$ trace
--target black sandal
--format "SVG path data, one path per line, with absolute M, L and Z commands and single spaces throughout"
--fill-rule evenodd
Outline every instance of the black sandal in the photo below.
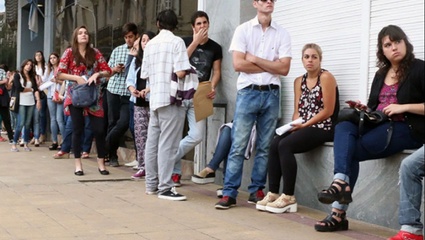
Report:
M 326 217 L 326 218 L 321 221 L 319 221 L 319 223 L 323 223 L 325 225 L 319 224 L 315 224 L 315 230 L 321 232 L 332 232 L 342 230 L 348 230 L 348 228 L 349 224 L 347 219 L 346 218 L 346 213 L 341 213 L 333 212 Z M 341 218 L 341 221 L 336 220 L 333 216 L 335 216 Z
M 58 144 L 56 143 L 51 143 L 53 144 L 49 146 L 49 150 L 57 150 L 58 148 Z
M 338 201 L 341 204 L 348 204 L 352 202 L 352 200 L 351 191 L 347 191 L 346 188 L 350 186 L 349 185 L 348 183 L 342 183 L 335 181 L 333 181 L 331 185 L 328 189 L 318 193 L 318 200 L 322 203 L 326 204 L 330 204 L 334 202 L 334 201 Z M 338 185 L 341 189 L 342 190 L 338 190 L 338 188 L 334 185 Z

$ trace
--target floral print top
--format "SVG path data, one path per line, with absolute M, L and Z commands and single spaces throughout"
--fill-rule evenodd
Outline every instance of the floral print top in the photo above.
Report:
M 307 86 L 307 73 L 304 74 L 302 79 L 301 86 L 301 95 L 298 104 L 298 109 L 300 117 L 303 119 L 303 122 L 307 122 L 308 120 L 312 118 L 324 108 L 323 101 L 323 96 L 321 84 L 320 80 L 320 76 L 322 72 L 327 70 L 322 69 L 318 77 L 316 85 L 310 90 Z M 332 130 L 332 123 L 331 116 L 325 120 L 310 126 L 312 127 L 321 128 L 324 130 Z
M 64 52 L 60 60 L 58 68 L 58 72 L 75 75 L 82 76 L 86 76 L 87 79 L 95 73 L 102 71 L 108 71 L 111 75 L 112 71 L 105 60 L 103 56 L 98 49 L 95 48 L 95 56 L 96 60 L 94 64 L 92 69 L 88 69 L 84 64 L 77 65 L 73 56 L 71 48 L 67 48 Z M 99 93 L 99 97 L 97 103 L 91 106 L 84 109 L 84 115 L 90 114 L 97 117 L 104 117 L 103 101 L 103 97 L 100 86 L 106 79 L 105 78 L 101 78 L 96 81 L 96 85 Z M 64 111 L 67 116 L 71 115 L 70 114 L 68 106 L 72 105 L 71 94 L 71 90 L 77 83 L 73 81 L 66 81 L 70 83 L 68 83 L 66 91 L 66 96 L 64 102 Z

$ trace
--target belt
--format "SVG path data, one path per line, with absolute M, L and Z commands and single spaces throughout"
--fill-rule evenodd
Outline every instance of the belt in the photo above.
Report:
M 252 84 L 244 88 L 255 90 L 264 91 L 269 91 L 273 89 L 279 89 L 279 86 L 277 85 L 272 84 L 266 85 L 258 85 Z

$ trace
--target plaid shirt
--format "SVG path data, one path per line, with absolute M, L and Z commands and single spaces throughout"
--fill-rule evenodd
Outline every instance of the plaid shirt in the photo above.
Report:
M 107 90 L 113 94 L 119 95 L 122 96 L 129 96 L 131 95 L 127 88 L 126 83 L 126 79 L 125 72 L 121 72 L 123 73 L 116 73 L 111 77 L 110 78 L 108 83 Z M 127 57 L 130 49 L 128 47 L 126 43 L 115 48 L 112 53 L 109 60 L 108 65 L 112 68 L 119 64 L 119 63 L 123 63 L 126 66 Z

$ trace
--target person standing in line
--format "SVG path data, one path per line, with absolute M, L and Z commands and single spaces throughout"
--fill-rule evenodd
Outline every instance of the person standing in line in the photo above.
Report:
M 162 199 L 179 201 L 186 200 L 186 196 L 180 194 L 176 192 L 171 177 L 178 149 L 178 145 L 183 131 L 185 108 L 171 103 L 173 79 L 172 81 L 173 72 L 179 78 L 183 78 L 186 74 L 186 70 L 190 70 L 190 65 L 184 41 L 179 37 L 175 36 L 172 31 L 176 29 L 178 22 L 176 14 L 171 10 L 164 10 L 158 14 L 156 23 L 159 30 L 159 34 L 147 43 L 144 53 L 141 69 L 141 78 L 148 78 L 150 90 L 150 117 L 148 129 L 149 129 L 145 152 L 146 182 L 146 194 L 150 195 L 158 193 L 158 198 Z
M 54 83 L 48 88 L 47 99 L 47 103 L 50 115 L 50 124 L 52 143 L 49 147 L 49 150 L 57 150 L 60 144 L 58 141 L 58 130 L 63 137 L 65 130 L 65 126 L 63 108 L 63 100 L 59 96 L 59 92 L 64 81 L 55 79 L 54 74 L 57 70 L 59 63 L 59 55 L 54 52 L 50 54 L 45 73 L 43 77 L 43 82 L 50 81 Z
M 11 120 L 9 110 L 10 94 L 9 96 L 8 89 L 9 89 L 8 84 L 9 80 L 7 76 L 8 68 L 6 65 L 2 64 L 0 66 L 0 129 L 2 125 L 2 121 L 7 132 L 8 138 L 8 140 L 4 139 L 1 135 L 1 132 L 0 135 L 0 142 L 9 141 L 11 144 L 13 141 L 13 132 L 11 124 Z
M 33 62 L 31 59 L 27 59 L 22 63 L 20 73 L 15 73 L 13 83 L 12 95 L 16 97 L 14 113 L 18 113 L 18 122 L 15 129 L 13 141 L 11 149 L 12 152 L 19 152 L 16 145 L 19 137 L 23 128 L 29 130 L 35 106 L 39 110 L 41 109 L 40 94 L 37 86 L 36 79 L 36 75 Z M 23 135 L 24 145 L 24 151 L 30 151 L 32 150 L 28 147 L 29 135 L 29 131 L 25 131 Z
M 402 161 L 399 172 L 400 176 L 400 193 L 399 216 L 399 222 L 401 226 L 401 230 L 394 236 L 387 240 L 423 240 L 423 224 L 421 221 L 421 216 L 423 216 L 420 209 L 422 197 L 423 181 L 425 174 L 424 154 L 425 146 L 425 145 L 418 149 Z
M 206 97 L 211 99 L 215 99 L 215 90 L 221 78 L 221 62 L 223 57 L 221 46 L 213 40 L 208 37 L 209 23 L 209 18 L 206 12 L 198 11 L 192 15 L 191 20 L 193 35 L 192 37 L 185 37 L 183 39 L 187 48 L 187 53 L 189 57 L 190 64 L 195 67 L 198 76 L 199 82 L 211 81 L 211 91 Z M 180 142 L 172 177 L 175 186 L 180 186 L 181 170 L 181 159 L 198 144 L 202 141 L 206 127 L 206 119 L 196 122 L 193 103 L 193 99 L 188 100 L 183 100 L 183 105 L 186 109 L 186 116 L 188 121 L 189 127 L 188 135 L 183 138 Z
M 286 76 L 289 72 L 291 60 L 291 39 L 289 33 L 282 27 L 272 20 L 272 14 L 274 10 L 275 0 L 253 0 L 253 6 L 257 11 L 256 17 L 242 24 L 236 28 L 229 50 L 232 54 L 234 70 L 239 73 L 237 81 L 237 94 L 232 133 L 233 140 L 227 163 L 223 192 L 223 196 L 220 201 L 215 204 L 215 209 L 228 209 L 236 204 L 236 198 L 241 184 L 245 151 L 248 143 L 251 130 L 256 123 L 257 136 L 256 151 L 251 177 L 251 183 L 248 188 L 250 194 L 248 202 L 254 204 L 264 197 L 263 189 L 266 182 L 268 155 L 270 143 L 273 138 L 279 112 L 280 80 L 279 75 Z
M 269 154 L 268 175 L 269 191 L 263 200 L 257 202 L 256 209 L 262 211 L 266 211 L 274 213 L 297 212 L 297 203 L 294 195 L 297 172 L 297 161 L 294 154 L 309 151 L 321 145 L 325 142 L 333 141 L 334 127 L 339 110 L 339 95 L 336 81 L 333 75 L 329 72 L 321 67 L 322 55 L 322 49 L 316 44 L 310 43 L 305 45 L 302 50 L 302 62 L 304 67 L 307 72 L 303 75 L 296 78 L 294 82 L 294 112 L 291 120 L 302 119 L 302 123 L 292 125 L 292 129 L 288 132 L 274 138 L 271 144 Z M 283 177 L 283 185 L 282 194 L 279 196 L 280 184 Z
M 132 95 L 129 101 L 134 103 L 134 115 L 132 116 L 134 120 L 134 129 L 136 153 L 138 171 L 130 177 L 133 179 L 139 179 L 145 176 L 145 151 L 149 120 L 149 102 L 146 95 L 150 92 L 146 79 L 140 78 L 140 70 L 143 57 L 143 52 L 147 44 L 155 35 L 152 31 L 147 31 L 142 34 L 142 36 L 135 41 L 133 49 L 131 53 L 135 54 L 135 57 L 131 63 L 126 82 L 127 82 L 127 86 Z
M 66 110 L 66 114 L 71 116 L 73 128 L 72 139 L 72 146 L 74 151 L 75 163 L 75 169 L 74 174 L 78 176 L 84 175 L 81 159 L 81 139 L 84 129 L 84 116 L 88 115 L 90 118 L 90 125 L 93 131 L 96 142 L 98 171 L 103 175 L 108 175 L 109 171 L 105 169 L 104 160 L 106 153 L 105 144 L 104 123 L 103 119 L 104 113 L 102 105 L 103 101 L 102 94 L 100 94 L 100 85 L 112 72 L 100 51 L 96 48 L 92 48 L 87 28 L 83 25 L 75 29 L 72 36 L 72 43 L 71 47 L 66 49 L 61 57 L 56 78 L 60 80 L 67 80 L 70 82 L 67 89 L 66 97 L 64 103 L 64 107 Z M 87 83 L 88 85 L 95 84 L 99 95 L 97 102 L 92 106 L 84 108 L 74 107 L 72 103 L 72 95 L 71 90 L 74 86 Z
M 7 88 L 10 96 L 12 96 L 13 82 L 15 74 L 19 72 L 17 71 L 9 71 L 8 73 L 7 71 L 7 75 L 8 81 Z M 15 129 L 17 124 L 17 113 L 11 110 L 9 110 L 10 115 L 11 125 L 12 129 Z M 9 140 L 11 144 L 13 141 L 13 136 L 12 139 Z
M 380 111 L 391 119 L 375 126 L 365 126 L 361 133 L 357 124 L 350 121 L 341 121 L 335 126 L 334 143 L 334 176 L 329 188 L 318 193 L 318 200 L 325 204 L 332 204 L 331 213 L 326 217 L 314 225 L 315 231 L 326 232 L 348 230 L 349 224 L 346 215 L 349 205 L 353 200 L 351 196 L 358 178 L 361 162 L 374 159 L 382 159 L 407 149 L 413 149 L 420 148 L 425 142 L 425 80 L 424 61 L 416 58 L 413 52 L 413 46 L 402 29 L 395 25 L 387 25 L 378 33 L 377 42 L 377 69 L 371 87 L 367 105 L 357 102 L 353 107 L 370 111 Z M 373 191 L 374 187 L 372 183 L 369 188 Z
M 106 142 L 108 146 L 109 158 L 109 165 L 113 167 L 118 167 L 119 165 L 117 151 L 119 147 L 120 141 L 129 127 L 130 116 L 129 103 L 130 93 L 126 86 L 126 74 L 131 62 L 127 62 L 129 52 L 138 36 L 138 29 L 136 24 L 132 23 L 126 23 L 122 28 L 122 33 L 124 37 L 125 43 L 115 48 L 110 57 L 108 64 L 112 70 L 112 75 L 108 82 L 106 94 L 107 94 L 108 118 L 108 133 L 106 137 Z
M 46 93 L 43 89 L 44 92 L 40 92 L 41 108 L 40 110 L 34 109 L 35 110 L 33 118 L 33 131 L 34 137 L 31 143 L 37 147 L 45 141 L 46 130 L 47 124 L 47 108 L 48 110 L 47 102 Z M 36 51 L 34 55 L 34 60 L 35 66 L 36 76 L 38 87 L 42 84 L 44 75 L 46 71 L 46 61 L 44 55 L 42 51 Z

